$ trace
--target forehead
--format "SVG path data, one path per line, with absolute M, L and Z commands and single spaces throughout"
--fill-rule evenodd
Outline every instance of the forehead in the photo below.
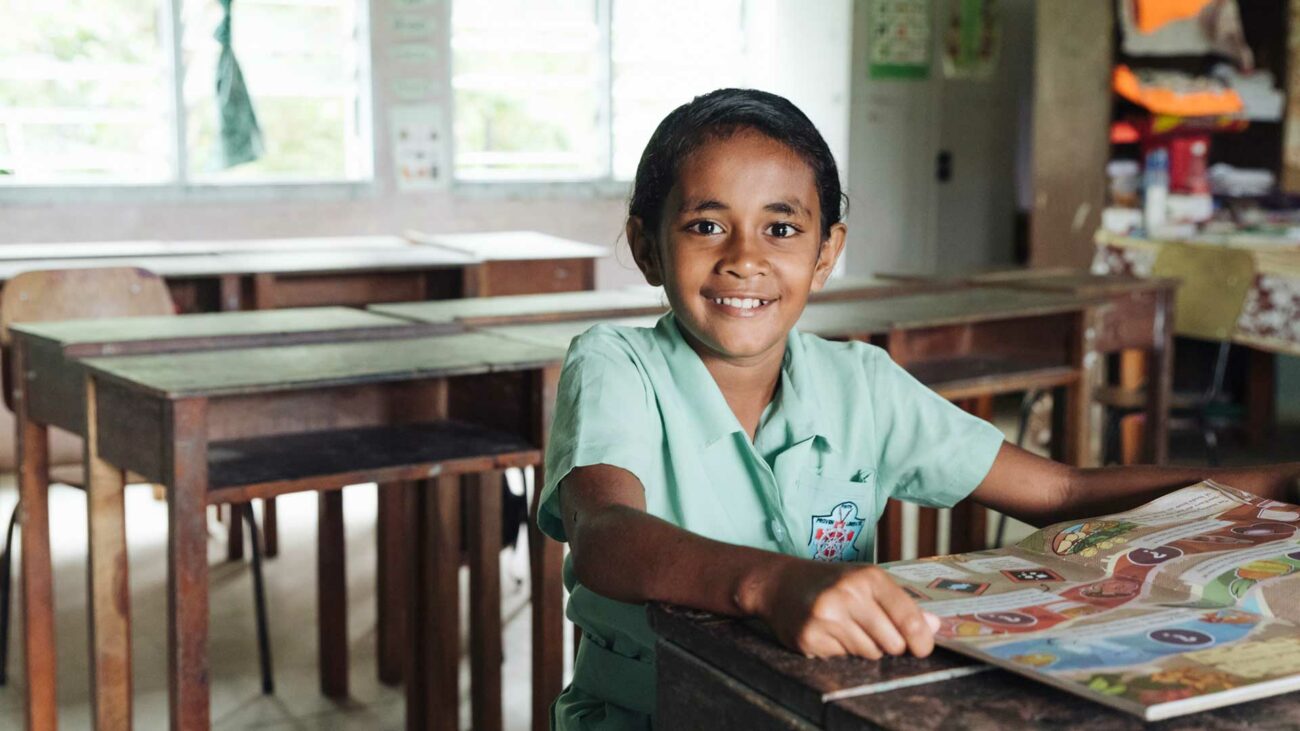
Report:
M 790 147 L 756 131 L 744 130 L 728 136 L 709 140 L 693 151 L 682 161 L 670 199 L 679 205 L 684 200 L 707 198 L 735 206 L 752 201 L 761 206 L 776 200 L 797 199 L 813 213 L 818 204 L 815 180 L 811 167 Z M 675 206 L 670 206 L 669 215 L 675 211 Z

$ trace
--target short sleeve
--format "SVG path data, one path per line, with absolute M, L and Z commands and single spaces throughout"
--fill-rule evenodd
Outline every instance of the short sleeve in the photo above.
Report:
M 873 363 L 869 364 L 879 450 L 877 467 L 878 483 L 894 497 L 932 507 L 951 507 L 969 495 L 983 480 L 991 468 L 1004 440 L 1002 432 L 992 424 L 962 410 L 919 382 L 882 351 L 873 349 Z
M 598 327 L 573 340 L 559 378 L 553 420 L 545 455 L 545 480 L 539 504 L 538 525 L 542 532 L 559 541 L 567 541 L 560 512 L 558 485 L 574 468 L 597 464 L 605 464 L 625 469 L 638 477 L 644 486 L 653 468 L 652 457 L 659 453 L 655 446 L 662 442 L 662 426 L 644 370 L 631 346 L 610 328 Z

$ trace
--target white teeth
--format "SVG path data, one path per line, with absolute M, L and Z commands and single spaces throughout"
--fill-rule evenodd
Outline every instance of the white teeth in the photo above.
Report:
M 724 305 L 739 309 L 753 309 L 768 304 L 770 301 L 753 298 L 739 298 L 728 297 L 724 298 L 713 298 L 714 304 Z

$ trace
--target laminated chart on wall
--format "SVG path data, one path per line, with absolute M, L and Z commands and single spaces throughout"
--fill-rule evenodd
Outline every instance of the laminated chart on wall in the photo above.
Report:
M 393 167 L 399 191 L 431 190 L 445 187 L 449 172 L 446 167 L 445 107 L 437 104 L 392 105 L 388 110 L 391 136 L 390 143 L 393 155 Z
M 931 0 L 874 0 L 870 9 L 870 38 L 868 44 L 870 78 L 893 79 L 924 79 L 928 77 L 931 55 L 932 31 Z

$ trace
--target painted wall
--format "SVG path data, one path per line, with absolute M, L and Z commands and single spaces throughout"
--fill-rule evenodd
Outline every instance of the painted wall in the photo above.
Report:
M 1020 141 L 1031 131 L 1018 101 L 1031 91 L 1034 0 L 1006 0 L 1000 4 L 1003 21 L 1002 56 L 990 80 L 944 80 L 939 62 L 942 39 L 937 30 L 946 25 L 949 3 L 934 3 L 933 59 L 927 80 L 884 80 L 868 78 L 867 60 L 871 23 L 870 3 L 859 0 L 854 7 L 848 190 L 851 201 L 849 224 L 849 272 L 856 275 L 895 271 L 926 273 L 964 271 L 1012 261 L 1012 226 L 1017 202 L 1016 173 L 1018 159 L 1027 153 Z M 952 179 L 944 184 L 936 180 L 936 154 L 941 150 L 952 152 Z

